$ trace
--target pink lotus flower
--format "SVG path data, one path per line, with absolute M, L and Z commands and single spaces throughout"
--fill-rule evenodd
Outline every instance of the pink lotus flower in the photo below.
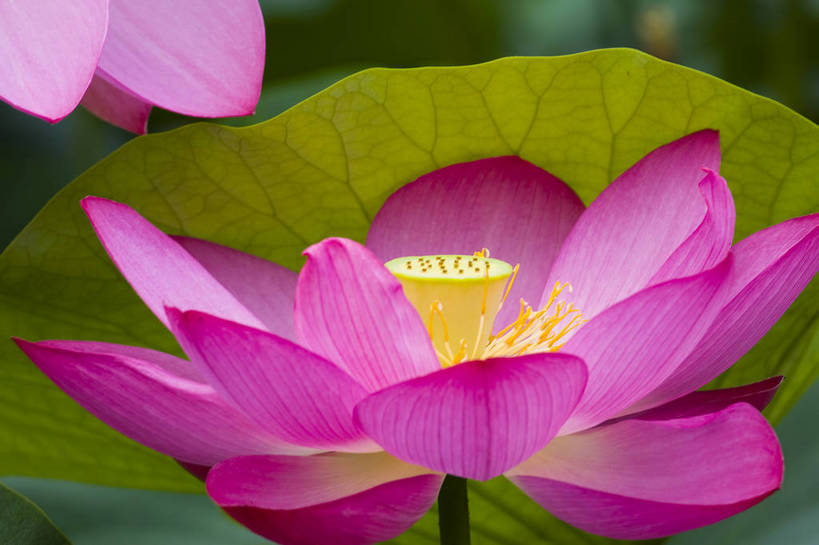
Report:
M 307 262 L 298 275 L 271 262 L 201 240 L 167 236 L 123 204 L 89 196 L 82 204 L 108 254 L 150 309 L 174 333 L 191 362 L 146 349 L 82 341 L 17 342 L 27 355 L 60 387 L 95 415 L 135 440 L 190 465 L 205 466 L 207 491 L 220 506 L 253 531 L 283 544 L 372 543 L 399 535 L 431 508 L 445 473 L 483 481 L 503 474 L 550 512 L 583 530 L 616 538 L 638 539 L 664 536 L 718 521 L 756 504 L 781 486 L 784 462 L 776 436 L 760 412 L 778 387 L 779 377 L 733 389 L 692 392 L 725 370 L 763 336 L 819 269 L 819 214 L 793 219 L 763 230 L 732 246 L 735 208 L 719 169 L 718 133 L 703 130 L 655 150 L 614 181 L 588 208 L 557 178 L 517 157 L 492 158 L 442 168 L 406 185 L 388 199 L 371 226 L 366 246 L 332 237 L 306 249 Z M 503 304 L 491 325 L 513 267 L 471 252 L 482 247 L 519 268 L 506 300 L 535 302 L 534 306 Z
M 93 113 L 111 123 L 136 133 L 144 133 L 150 111 L 153 105 L 191 116 L 216 117 L 247 115 L 253 112 L 260 94 L 265 52 L 263 19 L 257 0 L 141 0 L 137 2 L 122 0 L 39 0 L 0 3 L 0 99 L 25 112 L 51 122 L 56 122 L 71 113 L 80 102 Z

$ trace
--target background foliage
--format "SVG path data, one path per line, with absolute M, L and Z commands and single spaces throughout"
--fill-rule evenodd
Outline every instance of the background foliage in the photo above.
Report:
M 291 0 L 265 3 L 268 39 L 268 57 L 264 93 L 255 117 L 225 121 L 231 124 L 246 124 L 266 119 L 350 73 L 368 66 L 407 66 L 474 63 L 505 55 L 562 54 L 595 47 L 629 45 L 709 72 L 782 101 L 816 120 L 819 116 L 819 70 L 809 54 L 816 50 L 818 2 L 732 1 L 713 3 L 621 1 L 611 2 L 589 0 L 546 2 L 532 0 L 364 1 Z M 131 137 L 102 123 L 80 110 L 54 128 L 0 105 L 0 136 L 4 143 L 0 157 L 0 183 L 5 191 L 0 206 L 0 249 L 4 246 L 59 188 Z M 77 543 L 91 545 L 93 532 L 102 532 L 111 543 L 140 543 L 157 542 L 159 538 L 134 539 L 134 525 L 102 525 L 98 517 L 88 516 L 81 506 L 95 512 L 104 497 L 126 510 L 142 507 L 145 518 L 172 512 L 182 517 L 177 526 L 173 518 L 150 529 L 165 537 L 192 527 L 185 517 L 203 517 L 213 529 L 197 539 L 163 537 L 161 542 L 222 543 L 255 543 L 259 541 L 220 517 L 204 497 L 103 489 L 71 483 L 63 485 L 20 479 L 11 482 L 38 500 Z M 503 520 L 518 531 L 512 539 L 493 536 L 491 524 L 487 530 L 476 529 L 484 543 L 516 543 L 525 522 L 514 523 L 515 506 L 505 515 L 494 508 L 480 511 L 480 490 L 472 493 L 479 512 Z M 808 334 L 785 347 L 762 347 L 779 357 L 817 362 L 814 335 Z M 180 489 L 180 475 L 174 466 L 157 463 L 144 466 L 155 483 L 165 480 L 167 488 Z M 738 519 L 692 534 L 708 543 L 709 536 L 756 535 L 736 527 Z M 750 206 L 742 216 L 749 220 L 744 232 L 787 214 L 785 210 L 753 210 Z M 149 129 L 159 132 L 190 121 L 166 112 L 155 111 Z M 804 529 L 805 513 L 817 512 L 816 498 L 802 492 L 796 508 L 773 510 L 780 517 L 802 512 Z M 97 447 L 108 453 L 107 460 L 128 459 L 134 447 L 123 441 L 104 442 Z M 422 543 L 434 527 L 434 521 L 408 535 L 402 543 Z M 45 446 L 22 436 L 0 441 L 0 457 L 5 444 L 29 441 L 28 456 Z M 795 471 L 789 445 L 811 448 L 794 440 L 784 445 L 790 471 Z M 807 385 L 816 366 L 809 366 L 799 382 Z M 525 542 L 543 537 L 536 525 Z M 44 414 L 41 425 L 59 427 Z M 787 398 L 774 416 L 780 417 L 789 403 Z M 584 197 L 587 201 L 597 189 L 588 186 Z M 140 471 L 127 463 L 119 471 Z M 772 499 L 756 509 L 771 509 Z M 793 526 L 789 526 L 789 539 L 794 538 Z M 809 474 L 809 467 L 800 467 L 802 474 Z M 199 489 L 192 480 L 189 490 Z

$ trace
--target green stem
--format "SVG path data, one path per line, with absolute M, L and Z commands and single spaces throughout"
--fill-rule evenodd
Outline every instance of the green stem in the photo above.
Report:
M 467 490 L 467 481 L 463 478 L 447 475 L 444 480 L 438 499 L 440 545 L 470 545 L 470 529 Z

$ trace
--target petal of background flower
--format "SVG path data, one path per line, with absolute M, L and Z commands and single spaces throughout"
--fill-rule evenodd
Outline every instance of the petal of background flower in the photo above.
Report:
M 293 325 L 293 310 L 296 286 L 298 277 L 297 273 L 275 263 L 241 251 L 200 239 L 178 236 L 171 237 L 186 250 L 246 308 L 252 312 L 265 326 L 267 330 L 289 340 L 296 340 Z
M 165 454 L 186 462 L 208 466 L 233 456 L 275 452 L 293 454 L 309 453 L 309 450 L 282 441 L 265 432 L 246 416 L 226 403 L 209 385 L 173 372 L 190 364 L 182 359 L 172 363 L 171 356 L 144 349 L 78 341 L 45 341 L 36 343 L 15 339 L 18 345 L 35 364 L 59 387 L 90 412 L 110 426 L 138 442 Z
M 174 332 L 186 352 L 216 390 L 273 435 L 291 443 L 326 450 L 381 450 L 357 429 L 352 420 L 353 407 L 368 393 L 346 373 L 327 360 L 273 334 L 195 311 L 184 313 L 169 309 L 168 314 Z
M 690 236 L 680 245 L 649 281 L 649 286 L 668 280 L 692 275 L 715 266 L 724 259 L 730 249 L 733 240 L 736 214 L 733 199 L 726 181 L 717 173 L 705 167 L 705 177 L 699 182 L 699 188 L 707 207 L 703 220 Z
M 384 453 L 357 455 L 335 453 L 308 457 L 263 456 L 245 457 L 228 460 L 216 466 L 208 475 L 207 488 L 212 498 L 235 519 L 255 532 L 282 545 L 358 545 L 383 541 L 401 534 L 426 513 L 436 499 L 443 477 L 404 463 Z
M 819 269 L 819 214 L 787 220 L 750 236 L 731 248 L 735 258 L 734 274 L 730 277 L 726 302 L 706 335 L 686 359 L 664 383 L 633 408 L 639 410 L 661 404 L 699 388 L 726 370 L 764 336 L 810 281 Z
M 141 100 L 132 94 L 107 81 L 103 76 L 96 74 L 92 80 L 82 99 L 81 104 L 96 116 L 108 122 L 125 130 L 139 134 L 144 134 L 147 130 L 147 124 L 152 105 Z
M 478 480 L 485 480 L 494 477 L 532 455 L 552 438 L 576 405 L 585 385 L 587 373 L 582 360 L 567 354 L 541 353 L 509 358 L 501 358 L 467 362 L 387 388 L 364 399 L 355 409 L 355 417 L 360 426 L 387 451 L 404 460 L 447 473 Z
M 390 196 L 373 220 L 367 239 L 367 246 L 383 261 L 408 255 L 469 254 L 487 247 L 492 256 L 521 266 L 509 297 L 510 304 L 501 309 L 495 323 L 502 326 L 514 320 L 518 310 L 517 302 L 521 297 L 535 305 L 543 290 L 544 279 L 563 241 L 584 208 L 583 203 L 567 185 L 546 171 L 518 157 L 508 156 L 484 159 L 448 166 L 432 172 L 403 187 Z
M 541 302 L 545 301 L 556 281 L 569 282 L 573 287 L 573 301 L 588 319 L 618 301 L 647 286 L 650 280 L 681 244 L 687 240 L 702 222 L 707 209 L 698 185 L 703 177 L 702 166 L 718 171 L 720 160 L 719 136 L 715 130 L 704 130 L 684 137 L 659 148 L 648 154 L 611 183 L 583 213 L 567 237 L 552 267 Z
M 99 61 L 99 68 L 106 77 L 144 101 L 175 112 L 202 117 L 222 117 L 252 114 L 259 97 L 265 56 L 265 40 L 262 14 L 257 0 L 213 0 L 206 2 L 195 0 L 142 0 L 136 3 L 125 0 L 111 0 L 109 31 Z
M 39 0 L 35 2 L 1 2 L 0 7 L 0 56 L 3 60 L 3 67 L 0 71 L 0 98 L 18 109 L 54 123 L 66 116 L 77 106 L 90 83 L 102 49 L 108 24 L 108 0 L 79 0 L 67 2 L 59 0 Z
M 566 343 L 560 351 L 578 356 L 586 362 L 589 373 L 588 385 L 579 404 L 560 432 L 563 435 L 593 426 L 610 418 L 641 399 L 659 385 L 677 368 L 705 334 L 723 304 L 725 288 L 721 289 L 730 274 L 733 259 L 730 255 L 715 268 L 690 277 L 673 280 L 647 288 L 605 310 L 579 329 Z
M 304 253 L 308 259 L 300 273 L 297 286 L 294 317 L 297 336 L 306 347 L 328 359 L 346 371 L 369 391 L 376 391 L 389 385 L 441 369 L 428 334 L 417 312 L 404 295 L 400 283 L 368 249 L 348 239 L 329 238 L 308 248 Z
M 127 205 L 97 197 L 84 198 L 82 204 L 103 246 L 114 263 L 144 302 L 167 327 L 168 319 L 165 313 L 165 307 L 174 307 L 183 311 L 192 309 L 204 311 L 235 321 L 262 328 L 263 324 L 224 287 L 189 253 L 170 237 L 155 227 Z
M 586 531 L 619 539 L 646 539 L 669 535 L 715 522 L 754 505 L 779 488 L 783 475 L 783 458 L 776 435 L 759 411 L 745 403 L 738 403 L 716 413 L 680 419 L 660 421 L 629 419 L 555 440 L 534 456 L 506 474 L 527 494 L 556 516 Z

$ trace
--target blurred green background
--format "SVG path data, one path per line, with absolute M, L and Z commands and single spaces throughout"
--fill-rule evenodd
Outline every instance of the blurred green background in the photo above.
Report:
M 815 122 L 819 121 L 819 0 L 728 0 L 705 2 L 683 0 L 262 0 L 267 32 L 267 58 L 264 89 L 254 117 L 223 120 L 230 124 L 251 124 L 273 116 L 346 75 L 370 66 L 398 67 L 472 64 L 510 55 L 557 55 L 604 47 L 634 47 L 662 58 L 711 73 L 732 83 L 780 101 Z M 8 483 L 38 501 L 77 545 L 176 544 L 253 544 L 262 542 L 221 516 L 205 497 L 123 490 L 31 479 L 8 479 Z M 49 199 L 76 176 L 133 136 L 102 122 L 80 109 L 54 127 L 0 104 L 0 248 L 4 248 Z M 678 537 L 671 543 L 813 543 L 819 532 L 819 448 L 814 419 L 819 410 L 819 387 L 814 386 L 779 428 L 789 466 L 784 490 L 758 508 L 720 525 Z M 156 109 L 148 125 L 151 132 L 168 130 L 192 120 Z

